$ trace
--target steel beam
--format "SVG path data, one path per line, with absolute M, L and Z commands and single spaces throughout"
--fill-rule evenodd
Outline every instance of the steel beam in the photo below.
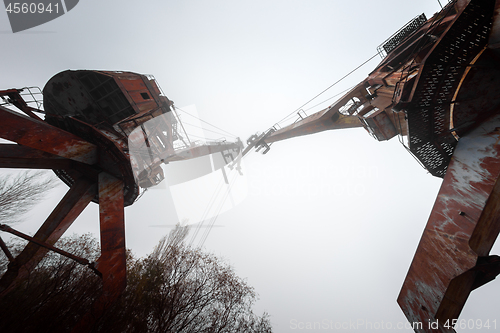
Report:
M 418 332 L 455 332 L 449 327 L 444 327 L 447 323 L 451 326 L 451 320 L 458 318 L 471 291 L 496 277 L 499 271 L 498 257 L 488 255 L 500 231 L 500 115 L 496 115 L 459 140 L 434 206 L 399 296 L 398 302 L 409 321 L 415 325 L 423 325 L 414 330 Z
M 174 154 L 169 154 L 167 153 L 165 157 L 161 156 L 165 162 L 170 162 L 191 159 L 212 154 L 225 151 L 231 149 L 241 149 L 241 145 L 237 143 L 229 142 L 220 142 L 222 143 L 205 144 L 175 151 Z
M 77 171 L 89 179 L 96 180 L 99 173 L 99 169 L 84 163 L 79 162 L 28 147 L 16 144 L 0 144 L 0 168 L 42 169 L 65 170 L 72 170 Z
M 330 107 L 302 119 L 286 127 L 275 131 L 265 139 L 266 144 L 287 139 L 294 137 L 312 134 L 328 130 L 362 127 L 363 125 L 357 116 L 344 115 L 339 113 L 335 108 Z
M 101 276 L 100 272 L 95 269 L 94 264 L 87 259 L 76 256 L 68 252 L 55 247 L 47 243 L 40 241 L 35 238 L 23 233 L 16 230 L 4 224 L 0 224 L 0 230 L 6 232 L 10 233 L 14 235 L 29 241 L 47 249 L 57 253 L 73 260 L 80 264 L 88 267 L 94 271 L 97 275 Z M 7 252 L 4 248 L 5 244 L 1 245 L 3 243 L 0 238 L 0 245 L 9 258 L 9 261 L 12 261 L 13 259 Z
M 72 160 L 62 157 L 44 152 L 39 150 L 16 144 L 0 144 L 0 168 L 12 168 L 35 169 L 67 169 L 71 167 Z
M 103 293 L 94 303 L 91 310 L 84 315 L 73 329 L 73 333 L 80 332 L 82 333 L 91 331 L 92 327 L 105 311 L 122 293 L 126 286 L 126 258 L 125 235 L 123 181 L 122 181 L 107 173 L 103 172 L 99 175 L 99 197 L 100 219 L 101 255 L 97 262 L 96 268 L 102 273 L 103 283 Z
M 41 121 L 34 119 L 0 106 L 0 134 L 2 138 L 26 146 L 59 156 L 67 158 L 87 164 L 95 164 L 97 161 L 97 150 L 96 146 L 82 139 L 75 135 Z
M 101 256 L 97 262 L 97 267 L 103 274 L 103 280 L 105 293 L 108 293 L 110 297 L 117 297 L 124 289 L 126 285 L 126 259 L 125 236 L 124 211 L 123 182 L 111 175 L 103 172 L 99 176 L 99 194 L 100 224 L 101 250 Z

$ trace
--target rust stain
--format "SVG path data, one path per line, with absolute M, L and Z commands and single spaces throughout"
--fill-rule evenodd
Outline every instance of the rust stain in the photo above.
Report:
M 476 265 L 480 256 L 487 256 L 488 253 L 478 251 L 475 239 L 483 235 L 488 235 L 487 240 L 483 237 L 480 244 L 490 249 L 498 234 L 498 226 L 490 223 L 481 222 L 482 216 L 495 215 L 499 208 L 488 204 L 492 196 L 496 196 L 498 180 L 500 176 L 500 148 L 497 144 L 496 135 L 497 129 L 500 124 L 500 116 L 496 116 L 484 123 L 481 127 L 461 138 L 458 144 L 434 206 L 399 296 L 398 302 L 410 322 L 421 322 L 425 320 L 438 321 L 443 324 L 448 320 L 458 318 L 467 298 L 472 290 L 477 277 Z M 418 332 L 452 332 L 453 330 L 440 326 L 439 330 L 424 329 Z M 488 240 L 492 244 L 485 244 Z

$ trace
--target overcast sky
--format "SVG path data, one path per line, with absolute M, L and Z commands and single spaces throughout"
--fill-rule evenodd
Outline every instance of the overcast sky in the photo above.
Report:
M 0 36 L 3 48 L 0 66 L 0 89 L 29 86 L 43 86 L 54 74 L 67 69 L 121 70 L 154 75 L 168 97 L 179 107 L 197 113 L 202 119 L 246 140 L 253 133 L 267 129 L 376 53 L 376 47 L 411 19 L 424 12 L 429 17 L 441 8 L 437 0 L 361 0 L 353 1 L 327 0 L 179 1 L 155 1 L 81 0 L 75 8 L 58 19 L 24 32 L 12 34 L 5 12 L 0 13 Z M 335 330 L 335 323 L 354 323 L 360 332 L 373 332 L 377 326 L 407 322 L 396 300 L 442 181 L 424 171 L 395 138 L 387 142 L 377 142 L 362 129 L 326 132 L 276 143 L 267 155 L 251 154 L 244 160 L 243 175 L 238 178 L 233 200 L 235 207 L 220 215 L 215 223 L 224 227 L 214 228 L 204 244 L 206 249 L 227 259 L 238 274 L 254 286 L 260 298 L 255 307 L 256 313 L 269 312 L 276 333 L 295 331 L 309 323 L 320 322 L 323 330 Z M 127 245 L 139 256 L 146 255 L 169 229 L 153 226 L 174 224 L 171 205 L 174 190 L 150 190 L 134 205 L 126 209 Z M 496 320 L 500 283 L 493 282 L 472 293 L 461 318 Z M 67 189 L 62 186 L 48 197 L 45 206 L 16 228 L 33 233 Z M 317 104 L 361 81 L 381 60 L 377 58 L 319 98 Z M 98 232 L 98 206 L 92 203 L 68 232 Z M 200 188 L 182 202 L 203 211 L 206 205 L 197 197 L 212 190 Z M 197 223 L 196 216 L 185 216 L 179 206 L 178 218 L 189 217 L 189 223 Z M 319 111 L 327 103 L 306 112 Z

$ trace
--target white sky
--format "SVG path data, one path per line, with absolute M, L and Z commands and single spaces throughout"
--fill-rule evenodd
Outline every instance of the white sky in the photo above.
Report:
M 3 49 L 0 65 L 0 89 L 28 86 L 43 86 L 54 74 L 67 69 L 122 70 L 154 75 L 166 94 L 179 108 L 194 104 L 201 118 L 246 140 L 253 132 L 264 131 L 374 54 L 377 46 L 415 16 L 424 12 L 429 16 L 440 9 L 437 0 L 372 0 L 342 1 L 338 0 L 164 1 L 82 0 L 72 11 L 53 21 L 28 31 L 12 34 L 5 13 L 0 13 L 0 33 Z M 225 227 L 213 229 L 204 245 L 206 249 L 227 259 L 235 269 L 260 295 L 255 312 L 269 311 L 275 332 L 299 331 L 299 323 L 359 323 L 358 332 L 371 332 L 364 323 L 395 325 L 407 322 L 396 300 L 442 181 L 427 174 L 394 138 L 388 142 L 376 142 L 362 128 L 342 131 L 332 131 L 276 143 L 267 155 L 251 154 L 245 160 L 244 176 L 248 189 L 246 197 L 237 207 L 219 216 L 215 224 Z M 172 223 L 166 208 L 166 191 L 153 190 L 146 193 L 137 204 L 126 209 L 127 246 L 140 256 L 145 255 L 169 229 L 149 226 Z M 493 282 L 472 293 L 461 318 L 496 320 L 500 284 Z M 33 233 L 67 189 L 61 186 L 31 218 L 16 228 Z M 98 206 L 92 203 L 69 231 L 98 233 Z M 362 80 L 377 64 L 378 58 L 317 100 L 322 101 Z

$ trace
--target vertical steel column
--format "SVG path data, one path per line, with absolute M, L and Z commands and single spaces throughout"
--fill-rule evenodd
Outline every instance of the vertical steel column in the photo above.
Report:
M 125 236 L 124 213 L 123 180 L 122 181 L 107 173 L 103 172 L 99 174 L 99 196 L 100 218 L 101 255 L 97 262 L 97 269 L 102 273 L 103 283 L 103 293 L 94 303 L 91 310 L 85 314 L 77 325 L 73 328 L 72 332 L 89 332 L 98 319 L 103 315 L 105 310 L 119 297 L 126 287 L 126 259 Z
M 123 182 L 109 174 L 104 172 L 99 175 L 99 197 L 100 219 L 101 256 L 97 262 L 98 270 L 103 273 L 104 293 L 104 297 L 108 298 L 111 302 L 119 296 L 126 286 L 126 258 L 125 235 L 124 212 Z

